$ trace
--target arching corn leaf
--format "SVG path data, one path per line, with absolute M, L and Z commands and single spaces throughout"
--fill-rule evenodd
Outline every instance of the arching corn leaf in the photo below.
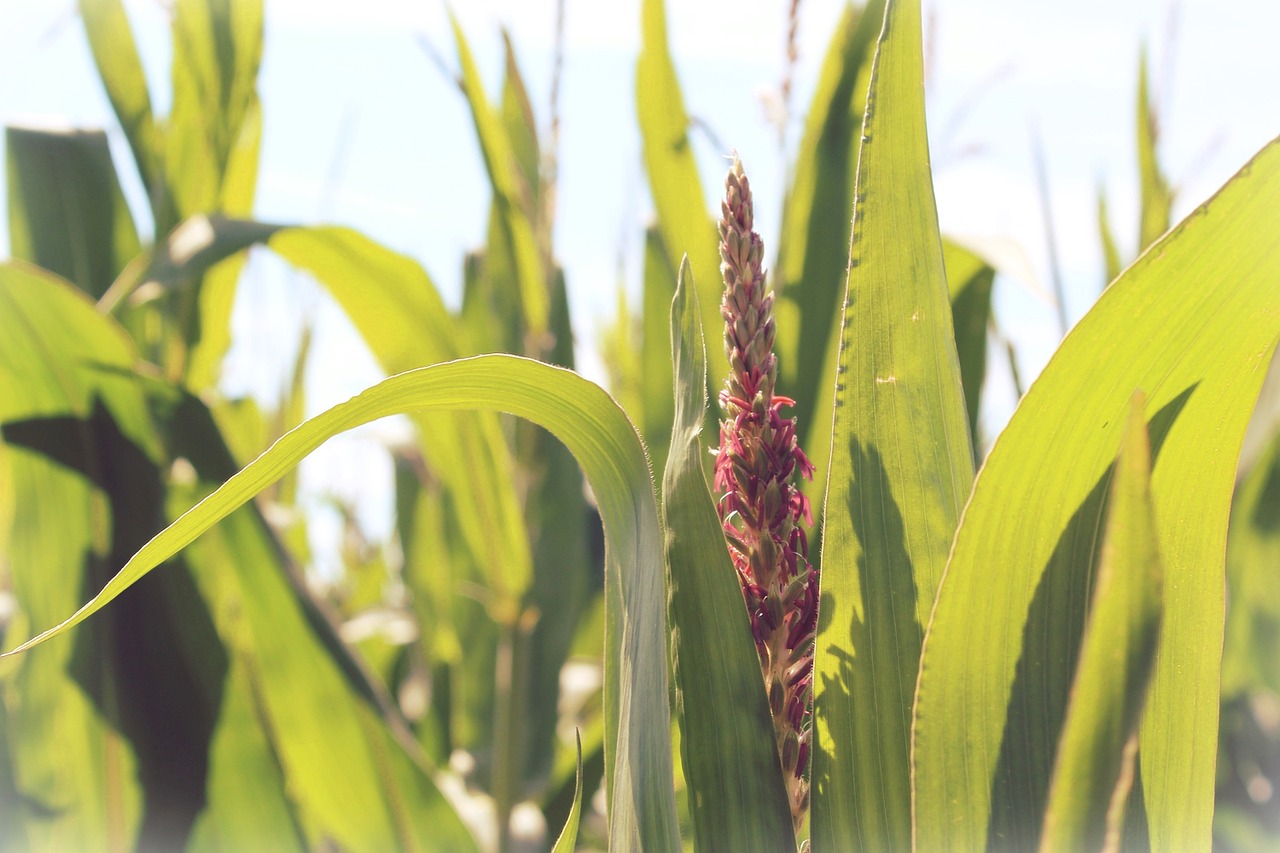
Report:
M 1051 772 L 1052 752 L 1059 739 L 1101 536 L 1105 490 L 1128 396 L 1138 386 L 1146 390 L 1153 459 L 1152 492 L 1166 579 L 1159 653 L 1141 731 L 1140 779 L 1153 850 L 1207 848 L 1213 811 L 1220 659 L 1223 635 L 1223 555 L 1236 463 L 1245 427 L 1280 331 L 1280 205 L 1280 143 L 1273 141 L 1215 195 L 1129 267 L 1067 337 L 993 446 L 964 513 L 926 639 L 914 718 L 915 833 L 919 849 L 1031 849 L 1037 844 Z
M 596 496 L 606 532 L 606 735 L 611 849 L 674 849 L 678 844 L 672 776 L 666 642 L 667 629 L 662 542 L 656 505 L 643 448 L 635 429 L 603 390 L 572 372 L 518 357 L 494 355 L 449 362 L 395 375 L 283 435 L 270 449 L 137 552 L 113 579 L 72 617 L 15 649 L 10 655 L 60 635 L 102 608 L 162 561 L 170 557 L 275 480 L 332 435 L 385 416 L 410 411 L 500 410 L 532 419 L 554 433 L 575 454 Z

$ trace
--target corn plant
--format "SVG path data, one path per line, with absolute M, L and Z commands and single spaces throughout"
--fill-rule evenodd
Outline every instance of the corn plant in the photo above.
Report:
M 451 313 L 420 266 L 347 229 L 251 222 L 261 6 L 187 0 L 175 4 L 175 105 L 166 122 L 154 117 L 121 5 L 85 0 L 81 5 L 104 84 L 127 135 L 158 226 L 151 242 L 138 239 L 100 134 L 8 135 L 14 259 L 0 268 L 0 578 L 16 599 L 0 660 L 0 847 L 102 847 L 510 849 L 511 816 L 522 800 L 540 806 L 557 848 L 782 850 L 1205 849 L 1213 838 L 1219 703 L 1277 689 L 1266 626 L 1274 624 L 1276 440 L 1267 435 L 1232 507 L 1237 458 L 1280 332 L 1280 142 L 1268 145 L 1207 203 L 1149 245 L 1068 335 L 985 456 L 975 438 L 994 270 L 938 233 L 926 140 L 919 3 L 894 0 L 847 12 L 834 34 L 792 172 L 769 294 L 740 166 L 731 171 L 721 236 L 706 211 L 660 0 L 645 0 L 636 99 L 657 223 L 648 236 L 641 336 L 624 407 L 573 369 L 564 282 L 550 250 L 555 185 L 510 44 L 501 107 L 487 100 L 463 33 L 455 26 L 460 78 L 494 194 L 487 245 L 468 259 L 463 309 Z M 330 436 L 397 412 L 412 414 L 422 440 L 399 454 L 400 578 L 418 636 L 390 647 L 343 642 L 336 602 L 313 594 L 299 576 L 296 535 L 273 527 L 260 496 Z M 258 449 L 236 407 L 212 395 L 242 249 L 261 244 L 317 278 L 359 330 L 390 377 L 310 420 L 258 418 Z M 603 659 L 603 684 L 573 717 L 582 733 L 573 749 L 557 732 L 557 678 L 575 648 Z M 787 472 L 752 480 L 765 424 Z M 52 200 L 41 188 L 73 167 L 84 195 Z M 724 438 L 708 437 L 708 389 L 723 390 Z M 606 824 L 593 828 L 584 802 L 603 780 Z M 807 505 L 820 508 L 811 546 L 796 532 Z M 604 537 L 602 578 L 592 570 L 596 518 Z M 708 357 L 703 337 L 724 335 L 729 358 Z M 764 505 L 783 521 L 761 532 Z M 779 538 L 783 564 L 764 559 Z M 1224 620 L 1227 567 L 1234 597 Z

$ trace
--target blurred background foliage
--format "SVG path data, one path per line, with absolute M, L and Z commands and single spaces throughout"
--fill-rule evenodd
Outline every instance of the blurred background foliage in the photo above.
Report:
M 286 477 L 73 634 L 0 664 L 0 849 L 193 848 L 546 849 L 567 820 L 576 790 L 574 731 L 581 733 L 585 806 L 579 844 L 603 846 L 603 542 L 599 516 L 576 462 L 551 435 L 524 420 L 489 414 L 418 415 L 413 438 L 394 445 L 394 532 L 389 543 L 369 539 L 354 507 L 336 501 L 344 532 L 337 576 L 315 573 L 295 474 Z M 124 6 L 115 0 L 80 0 L 80 11 L 99 74 L 133 156 L 115 161 L 102 130 L 5 129 L 11 259 L 0 268 L 0 625 L 4 648 L 72 613 L 150 537 L 303 419 L 306 337 L 281 398 L 272 406 L 219 393 L 219 369 L 231 343 L 231 314 L 247 247 L 260 245 L 314 278 L 344 311 L 385 373 L 496 350 L 574 368 L 574 341 L 563 270 L 554 253 L 559 105 L 533 103 L 508 33 L 501 85 L 489 95 L 461 27 L 454 26 L 457 90 L 468 106 L 492 192 L 485 243 L 462 257 L 462 304 L 451 311 L 421 265 L 347 228 L 253 221 L 263 116 L 256 86 L 265 35 L 260 1 L 178 0 L 172 6 L 172 109 L 156 115 Z M 867 75 L 884 4 L 846 9 L 831 37 L 789 169 L 780 226 L 762 225 L 775 256 L 781 390 L 797 399 L 805 449 L 824 473 L 839 322 L 849 231 Z M 612 392 L 640 429 L 657 473 L 666 462 L 674 413 L 668 317 L 681 255 L 688 253 L 707 331 L 711 389 L 720 387 L 716 240 L 659 0 L 647 1 L 637 76 L 637 112 L 655 220 L 646 232 L 640 304 L 619 288 L 616 320 L 599 342 Z M 1280 385 L 1268 382 L 1243 456 L 1228 548 L 1229 615 L 1224 660 L 1215 842 L 1226 851 L 1280 846 L 1280 418 Z M 989 446 L 978 415 L 988 373 L 1003 370 L 1021 395 L 1013 348 L 991 311 L 999 260 L 949 241 L 945 258 L 975 462 Z M 1141 249 L 1168 229 L 1173 202 L 1143 58 L 1135 75 Z M 135 170 L 145 189 L 155 232 L 140 233 L 120 188 L 122 170 Z M 1097 217 L 1108 282 L 1125 267 L 1101 191 Z M 820 502 L 822 473 L 807 488 Z

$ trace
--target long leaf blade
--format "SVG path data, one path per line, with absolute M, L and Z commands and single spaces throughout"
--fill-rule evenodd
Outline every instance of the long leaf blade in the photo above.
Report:
M 668 44 L 664 0 L 644 0 L 641 7 L 642 45 L 636 68 L 637 114 L 641 131 L 644 160 L 661 235 L 669 258 L 689 257 L 695 280 L 702 290 L 699 296 L 703 328 L 715 328 L 719 321 L 719 272 L 718 239 L 701 184 L 689 133 L 690 121 Z M 717 363 L 709 365 L 711 387 L 720 387 L 727 369 Z
M 10 249 L 12 257 L 36 264 L 68 279 L 95 298 L 100 297 L 140 248 L 135 226 L 118 181 L 105 134 L 100 131 L 56 131 L 8 127 L 5 131 Z
M 546 283 L 533 226 L 521 203 L 518 191 L 519 167 L 511 140 L 498 114 L 485 94 L 474 59 L 461 27 L 451 13 L 450 17 L 461 68 L 461 85 L 472 114 L 481 150 L 494 193 L 495 211 L 502 235 L 515 268 L 517 285 L 524 313 L 524 321 L 530 334 L 537 336 L 548 330 L 549 302 Z
M 839 316 L 848 276 L 846 248 L 850 235 L 860 137 L 872 56 L 884 19 L 884 1 L 876 0 L 859 9 L 848 4 L 832 34 L 807 115 L 784 208 L 775 273 L 779 298 L 774 307 L 778 317 L 779 388 L 797 401 L 795 416 L 806 440 L 803 445 L 817 469 L 812 483 L 803 487 L 810 496 L 821 496 L 825 481 L 829 418 L 840 331 Z
M 552 849 L 552 853 L 572 853 L 576 848 L 581 811 L 583 780 L 583 771 L 581 733 L 576 732 L 576 775 L 573 801 L 569 815 L 559 837 Z
M 1146 388 L 1155 466 L 1151 487 L 1167 575 L 1159 655 L 1142 728 L 1141 776 L 1153 850 L 1209 846 L 1217 736 L 1219 665 L 1223 627 L 1223 554 L 1235 466 L 1245 426 L 1280 331 L 1280 248 L 1273 237 L 1280 229 L 1280 142 L 1272 142 L 1210 200 L 1135 262 L 1070 334 L 1024 399 L 989 455 L 960 525 L 925 645 L 914 722 L 915 830 L 920 849 L 1035 846 L 1050 772 L 1050 751 L 1058 739 L 1100 532 L 1103 483 L 1121 427 L 1120 413 L 1132 388 Z
M 1155 657 L 1161 615 L 1163 577 L 1150 494 L 1150 445 L 1143 413 L 1145 398 L 1139 391 L 1134 396 L 1112 483 L 1107 525 L 1099 569 L 1049 793 L 1040 851 L 1118 850 L 1125 804 L 1132 784 L 1138 740 L 1138 726 Z
M 922 40 L 919 2 L 889 2 L 871 76 L 858 171 L 858 186 L 824 516 L 821 608 L 815 660 L 817 750 L 813 762 L 813 842 L 816 850 L 905 850 L 910 844 L 909 728 L 911 706 L 923 633 L 961 507 L 972 478 L 972 458 L 943 257 L 929 172 L 922 85 Z
M 597 498 L 607 537 L 606 591 L 609 614 L 606 632 L 606 734 L 611 848 L 619 849 L 674 849 L 678 844 L 672 776 L 662 545 L 657 509 L 643 448 L 635 429 L 603 390 L 572 372 L 513 356 L 483 356 L 426 367 L 396 375 L 297 427 L 277 441 L 270 449 L 137 552 L 116 576 L 72 617 L 7 653 L 6 657 L 60 635 L 92 615 L 151 570 L 274 481 L 332 435 L 379 418 L 408 411 L 477 409 L 508 412 L 530 418 L 556 434 L 577 457 Z
M 120 0 L 80 0 L 78 5 L 96 66 L 109 100 L 128 141 L 144 185 L 150 194 L 163 192 L 159 161 L 161 134 L 153 115 L 147 82 L 127 15 Z

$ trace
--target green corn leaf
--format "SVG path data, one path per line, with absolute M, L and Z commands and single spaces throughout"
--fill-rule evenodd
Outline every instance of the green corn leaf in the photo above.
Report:
M 703 469 L 702 427 L 706 416 L 706 359 L 695 289 L 687 257 L 682 265 L 671 313 L 671 337 L 675 379 L 675 419 L 663 483 L 663 509 L 671 593 L 672 654 L 676 679 L 676 706 L 681 728 L 682 765 L 687 785 L 697 849 L 754 850 L 790 850 L 795 844 L 789 804 L 781 775 L 775 737 L 747 612 Z
M 991 321 L 991 303 L 995 269 L 976 254 L 949 240 L 943 240 L 945 265 L 950 293 L 954 332 L 975 463 L 982 458 L 979 425 L 982 389 L 985 380 L 988 331 Z
M 516 424 L 517 454 L 531 487 L 525 506 L 525 523 L 533 553 L 534 575 L 523 603 L 526 610 L 537 614 L 537 621 L 516 651 L 528 663 L 515 668 L 518 720 L 526 746 L 521 770 L 523 780 L 541 779 L 553 762 L 559 716 L 559 679 L 577 628 L 596 585 L 593 578 L 598 571 L 589 553 L 590 513 L 584 494 L 582 475 L 570 452 L 548 432 L 527 421 Z M 548 354 L 552 363 L 572 369 L 574 365 L 573 342 L 564 276 L 558 272 L 553 281 L 549 327 L 556 346 Z
M 1040 847 L 1041 851 L 1119 850 L 1125 806 L 1134 777 L 1139 723 L 1155 658 L 1161 613 L 1163 576 L 1150 493 L 1150 447 L 1144 415 L 1145 396 L 1138 391 L 1131 400 L 1129 418 L 1111 482 L 1107 524 L 1092 599 L 1053 772 Z
M 183 846 L 185 836 L 155 834 L 189 831 L 192 847 L 235 845 L 235 840 L 279 848 L 306 846 L 297 825 L 304 825 L 313 846 L 326 836 L 353 848 L 423 846 L 436 840 L 467 850 L 473 842 L 424 770 L 407 756 L 383 719 L 387 702 L 374 694 L 324 619 L 304 606 L 306 595 L 289 586 L 283 553 L 251 506 L 240 510 L 165 571 L 148 576 L 102 622 L 18 659 L 23 701 L 11 723 L 22 727 L 27 710 L 38 714 L 40 735 L 21 739 L 22 781 L 36 804 L 75 803 L 58 823 L 33 815 L 53 846 L 74 846 L 80 820 L 90 839 L 130 837 L 152 846 Z M 119 565 L 154 531 L 163 511 L 156 467 L 159 450 L 123 333 L 62 282 L 37 271 L 0 267 L 0 297 L 6 304 L 0 375 L 23 376 L 4 385 L 24 392 L 3 395 L 4 438 L 15 460 L 37 446 L 62 461 L 22 486 L 25 496 L 60 487 L 69 507 L 78 505 L 66 469 L 86 441 L 56 442 L 62 420 L 81 424 L 81 438 L 104 449 L 89 471 L 110 499 L 110 514 L 89 501 L 87 517 L 98 524 L 91 546 L 110 549 L 98 571 Z M 24 539 L 41 536 L 37 553 L 15 540 L 3 549 L 26 581 L 17 592 L 30 621 L 42 619 L 104 582 L 105 576 L 49 583 L 56 573 L 87 565 L 75 512 L 40 512 L 44 500 L 31 500 L 17 530 Z M 220 480 L 236 470 L 206 408 L 187 396 L 165 420 L 166 451 L 190 463 L 198 478 Z M 90 665 L 104 680 L 90 690 L 108 721 L 117 702 L 116 744 L 94 761 L 95 722 L 79 717 L 82 690 L 60 697 L 57 714 L 42 706 L 54 687 L 42 665 L 58 659 L 58 647 L 74 648 L 68 676 Z M 104 664 L 85 650 L 117 648 L 132 632 L 141 634 Z M 64 720 L 77 731 L 47 735 L 49 720 Z M 169 508 L 183 509 L 184 485 L 170 491 Z M 101 790 L 68 787 L 102 775 Z M 199 633 L 212 627 L 223 641 L 219 647 Z M 38 772 L 41 753 L 56 772 Z M 178 809 L 185 795 L 192 804 L 184 816 Z M 67 749 L 86 760 L 66 761 Z
M 957 533 L 924 648 L 914 719 L 915 831 L 919 849 L 1033 848 L 1039 833 L 1054 747 L 1059 738 L 1100 536 L 1106 477 L 1123 424 L 1121 413 L 1133 388 L 1145 388 L 1154 460 L 1152 490 L 1166 581 L 1160 648 L 1141 731 L 1142 797 L 1155 851 L 1207 848 L 1210 842 L 1217 735 L 1219 663 L 1223 633 L 1223 556 L 1236 461 L 1247 422 L 1280 331 L 1280 249 L 1272 236 L 1280 231 L 1280 142 L 1272 142 L 1206 203 L 1129 267 L 1071 332 L 1026 396 L 986 460 Z
M 502 97 L 500 106 L 503 126 L 510 142 L 518 176 L 518 197 L 527 216 L 535 223 L 539 221 L 541 180 L 540 170 L 542 159 L 533 109 L 517 59 L 510 32 L 503 28 L 502 34 L 504 53 L 504 75 Z
M 5 136 L 8 190 L 8 218 L 11 257 L 36 264 L 69 280 L 96 299 L 104 293 L 140 247 L 133 219 L 121 191 L 104 132 L 98 131 L 50 131 L 8 127 Z
M 1280 695 L 1280 573 L 1274 570 L 1280 563 L 1280 435 L 1276 435 L 1238 487 L 1233 504 L 1227 550 L 1228 609 L 1223 663 L 1222 688 L 1224 700 L 1236 698 L 1261 688 Z
M 576 732 L 576 779 L 572 807 L 560 835 L 552 849 L 552 853 L 572 853 L 576 849 L 581 810 L 583 787 L 583 767 L 581 734 Z
M 166 193 L 159 160 L 162 144 L 162 135 L 153 115 L 147 82 L 127 15 L 121 0 L 79 0 L 79 9 L 95 64 L 109 100 L 128 141 L 143 184 L 152 200 L 153 208 L 164 208 L 169 202 L 156 202 L 157 195 Z
M 474 409 L 509 412 L 532 419 L 556 434 L 577 457 L 595 494 L 604 524 L 608 549 L 606 557 L 606 735 L 611 849 L 671 849 L 678 845 L 671 763 L 662 542 L 655 499 L 642 445 L 631 423 L 602 389 L 566 370 L 511 356 L 482 356 L 409 371 L 390 378 L 309 421 L 282 437 L 265 453 L 142 548 L 101 591 L 70 618 L 5 655 L 13 654 L 58 636 L 95 613 L 165 559 L 172 556 L 279 477 L 331 436 L 384 416 L 418 410 L 452 411 Z
M 1280 564 L 1280 435 L 1272 428 L 1259 430 L 1264 437 L 1270 431 L 1270 441 L 1256 435 L 1246 437 L 1245 445 L 1262 444 L 1248 467 L 1242 451 L 1241 472 L 1248 471 L 1238 483 L 1232 505 L 1227 547 L 1227 613 L 1222 666 L 1221 734 L 1213 831 L 1215 849 L 1230 851 L 1273 850 L 1280 838 L 1275 826 L 1274 798 L 1258 800 L 1257 793 L 1263 782 L 1276 783 L 1275 761 L 1280 749 L 1267 717 L 1280 691 L 1280 574 L 1274 568 Z M 1276 374 L 1273 369 L 1265 385 L 1249 432 L 1258 428 L 1269 391 L 1274 395 Z
M 490 209 L 486 246 L 483 250 L 469 255 L 464 266 L 463 316 L 476 351 L 502 351 L 541 356 L 542 345 L 527 338 L 528 324 L 523 307 L 520 262 L 513 253 L 509 207 L 496 195 Z M 500 109 L 501 123 L 496 125 L 486 120 L 487 136 L 500 143 L 494 128 L 500 126 L 510 144 L 514 167 L 509 174 L 519 212 L 530 224 L 543 258 L 550 258 L 550 227 L 539 217 L 541 200 L 540 154 L 533 112 L 508 33 L 504 29 L 505 69 Z M 526 341 L 534 343 L 536 351 L 526 351 Z M 482 112 L 489 109 L 487 102 L 478 106 Z M 476 83 L 476 97 L 484 98 Z
M 17 434 L 22 423 L 39 424 L 39 434 L 49 434 L 55 417 L 71 427 L 69 438 L 81 438 L 92 463 L 92 419 L 116 423 L 120 437 L 142 448 L 142 459 L 154 458 L 158 448 L 145 423 L 145 406 L 135 388 L 105 371 L 85 370 L 91 362 L 125 371 L 133 361 L 127 338 L 103 322 L 86 299 L 69 285 L 57 284 L 54 298 L 36 299 L 36 289 L 49 284 L 47 274 L 19 264 L 0 265 L 0 417 L 0 450 L 6 489 L 13 489 L 11 516 L 0 547 L 21 617 L 11 624 L 5 642 L 12 644 L 20 624 L 37 624 L 74 604 L 95 565 L 101 566 L 112 543 L 109 505 L 90 478 L 32 447 Z M 59 639 L 6 669 L 5 688 L 15 690 L 23 701 L 7 705 L 4 733 L 15 791 L 22 794 L 5 816 L 6 831 L 19 841 L 15 849 L 91 848 L 97 845 L 127 847 L 136 843 L 144 797 L 135 750 L 120 729 L 119 708 L 98 690 L 85 691 L 77 684 L 76 673 L 104 663 L 92 650 L 106 646 L 113 626 L 107 621 L 80 636 Z
M 210 786 L 232 800 L 211 813 L 208 844 L 222 843 L 227 837 L 252 837 L 257 847 L 296 824 L 311 846 L 328 837 L 348 848 L 405 849 L 442 846 L 464 850 L 475 849 L 469 833 L 444 799 L 387 699 L 337 636 L 334 626 L 310 603 L 297 566 L 291 565 L 252 504 L 239 508 L 184 552 L 206 601 L 215 602 L 215 618 L 234 655 L 231 677 L 241 668 L 258 723 L 268 734 L 267 749 L 237 756 L 260 768 L 252 786 L 237 778 L 250 772 L 243 764 L 226 768 L 230 778 L 211 776 Z M 237 470 L 208 410 L 196 399 L 187 395 L 167 418 L 172 452 L 190 463 L 196 482 L 173 488 L 173 510 L 182 511 Z M 261 814 L 271 803 L 272 788 L 257 793 L 252 810 L 241 811 L 235 804 L 274 776 L 281 777 L 295 816 L 285 824 Z M 227 731 L 224 738 L 238 738 L 240 751 L 254 747 L 247 732 Z M 215 742 L 215 749 L 231 750 L 236 746 Z M 229 701 L 223 714 L 238 712 Z M 237 725 L 234 715 L 225 725 Z
M 643 274 L 643 309 L 640 354 L 640 380 L 643 411 L 642 429 L 655 471 L 664 471 L 674 416 L 673 400 L 671 390 L 675 386 L 669 347 L 669 313 L 676 286 L 676 271 L 658 229 L 652 226 L 646 229 Z M 722 341 L 717 341 L 716 353 L 722 352 Z
M 469 354 L 430 278 L 417 263 L 350 230 L 338 228 L 289 228 L 271 237 L 267 245 L 286 260 L 315 276 L 338 302 L 388 374 Z M 514 487 L 509 478 L 510 456 L 496 415 L 483 413 L 438 415 L 425 413 L 414 417 L 430 440 L 421 445 L 426 458 L 455 494 L 459 508 L 455 520 L 489 587 L 502 602 L 514 602 L 526 591 L 532 574 L 531 556 Z
M 653 459 L 653 449 L 645 424 L 645 401 L 644 394 L 646 379 L 644 374 L 642 324 L 644 318 L 629 304 L 625 285 L 621 281 L 616 288 L 616 312 L 611 323 L 600 329 L 597 339 L 598 350 L 605 367 L 607 379 L 606 386 L 628 415 L 640 428 Z M 669 353 L 662 362 L 669 363 Z
M 1172 191 L 1160 167 L 1157 148 L 1159 140 L 1159 119 L 1151 98 L 1145 48 L 1139 60 L 1136 116 L 1137 120 L 1137 154 L 1140 184 L 1139 252 L 1143 251 L 1167 231 L 1171 223 Z
M 223 702 L 209 751 L 208 804 L 198 817 L 187 850 L 197 851 L 268 849 L 277 851 L 306 850 L 306 841 L 290 803 L 286 797 L 286 781 L 280 759 L 267 735 L 260 712 L 254 701 L 256 686 L 250 665 L 241 655 L 232 658 L 226 678 Z
M 12 739 L 14 776 L 25 800 L 13 815 L 34 847 L 91 846 L 106 839 L 132 847 L 182 847 L 209 801 L 206 780 L 227 663 L 226 653 L 186 563 L 140 584 L 102 624 L 44 649 L 18 669 L 13 679 L 21 701 L 11 703 L 5 736 Z M 0 429 L 20 495 L 10 539 L 0 551 L 9 562 L 15 594 L 30 623 L 105 582 L 164 522 L 161 458 L 144 397 L 135 384 L 122 377 L 134 358 L 126 337 L 69 284 L 33 267 L 0 266 L 0 374 L 5 376 Z M 161 645 L 149 640 L 160 633 L 169 639 Z
M 721 281 L 719 270 L 718 237 L 704 195 L 689 134 L 690 122 L 667 40 L 664 0 L 644 0 L 641 7 L 642 25 L 642 45 L 636 72 L 637 106 L 644 160 L 659 227 L 669 258 L 688 256 L 699 288 L 702 328 L 716 328 L 720 322 L 719 308 Z M 720 388 L 728 371 L 719 359 L 709 365 L 710 388 Z
M 796 400 L 796 418 L 805 441 L 801 444 L 817 469 L 814 480 L 803 487 L 810 496 L 820 496 L 824 487 L 830 423 L 826 414 L 831 411 L 841 306 L 847 277 L 847 247 L 849 242 L 858 153 L 872 53 L 884 19 L 884 0 L 875 0 L 860 10 L 849 4 L 832 35 L 809 108 L 786 199 L 779 237 L 775 281 L 779 298 L 775 305 L 778 333 L 775 349 L 779 357 L 779 391 Z
M 532 335 L 540 336 L 547 330 L 549 305 L 546 278 L 532 222 L 526 211 L 529 207 L 522 202 L 520 165 L 513 150 L 513 144 L 499 115 L 487 98 L 469 46 L 457 20 L 450 14 L 461 70 L 461 86 L 471 111 L 485 165 L 493 188 L 495 211 L 506 250 L 514 265 L 516 277 L 515 282 L 521 301 L 525 326 Z
M 815 711 L 817 746 L 813 761 L 812 837 L 815 850 L 890 850 L 910 847 L 909 731 L 911 707 L 922 638 L 959 514 L 972 479 L 973 464 L 945 270 L 929 171 L 923 96 L 921 20 L 919 2 L 889 2 L 871 76 L 858 170 L 858 188 L 836 393 L 836 407 L 823 520 L 821 602 L 815 661 Z
M 585 740 L 582 763 L 582 783 L 577 782 L 575 756 L 567 754 L 561 756 L 553 773 L 542 809 L 548 826 L 566 825 L 578 790 L 595 791 L 600 785 L 604 776 L 603 721 L 598 712 L 578 732 L 579 739 Z M 599 698 L 598 691 L 595 700 Z
M 215 216 L 196 216 L 183 223 L 157 253 L 146 277 L 167 287 L 198 276 L 218 262 L 256 243 L 263 243 L 298 268 L 312 274 L 337 301 L 388 374 L 471 354 L 428 274 L 415 262 L 349 229 L 334 227 L 285 227 Z M 480 413 L 442 416 L 423 414 L 415 418 L 431 432 L 432 440 L 423 444 L 424 455 L 456 494 L 462 508 L 456 519 L 467 546 L 485 572 L 490 588 L 507 602 L 520 596 L 530 581 L 532 560 L 512 484 L 506 474 L 511 464 L 505 440 L 495 416 Z
M 164 132 L 164 181 L 168 193 L 152 192 L 157 235 L 166 234 L 186 216 L 219 212 L 234 217 L 247 217 L 252 211 L 261 134 L 261 110 L 257 92 L 257 76 L 263 48 L 263 5 L 261 0 L 180 0 L 175 4 L 172 27 L 173 51 L 172 75 L 173 105 Z M 215 384 L 221 362 L 230 344 L 229 321 L 242 262 L 239 258 L 215 270 L 180 298 L 170 311 L 179 323 L 186 360 L 169 366 L 171 376 L 182 375 L 188 385 L 199 390 Z M 156 209 L 156 201 L 165 201 L 172 206 Z
M 231 346 L 231 317 L 240 276 L 245 264 L 244 256 L 233 256 L 212 267 L 198 285 L 198 337 L 191 353 L 186 375 L 186 383 L 193 388 L 200 389 L 214 386 L 219 376 L 222 361 Z M 221 177 L 220 194 L 216 209 L 227 217 L 249 217 L 252 213 L 256 188 L 262 127 L 261 107 L 255 94 L 247 105 Z
M 1122 268 L 1119 251 L 1109 218 L 1108 207 L 1105 189 L 1100 185 L 1097 190 L 1096 212 L 1100 243 L 1104 261 L 1104 286 L 1115 280 Z
M 259 110 L 256 83 L 263 42 L 263 10 L 261 0 L 231 3 L 226 0 L 180 0 L 175 5 L 173 20 L 173 104 L 165 135 L 165 179 L 171 190 L 176 210 L 156 212 L 157 233 L 167 233 L 182 217 L 224 210 L 223 194 L 228 170 L 241 146 L 245 127 L 256 124 L 255 113 Z M 246 214 L 233 204 L 229 214 Z

